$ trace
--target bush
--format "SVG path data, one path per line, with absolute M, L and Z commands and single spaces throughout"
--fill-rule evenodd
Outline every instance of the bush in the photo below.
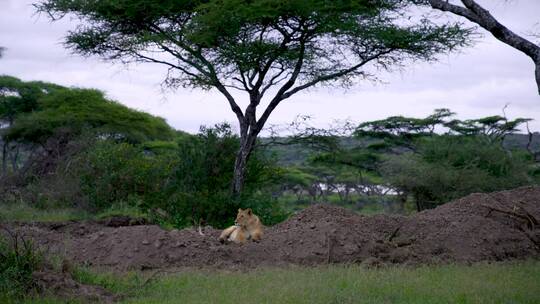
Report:
M 160 209 L 165 211 L 168 216 L 160 216 L 162 220 L 170 221 L 175 227 L 183 227 L 193 225 L 211 225 L 215 227 L 223 227 L 232 223 L 236 215 L 238 208 L 252 208 L 266 224 L 272 224 L 285 218 L 285 213 L 279 206 L 276 200 L 271 199 L 269 189 L 276 176 L 277 171 L 272 162 L 259 153 L 254 153 L 248 164 L 248 170 L 244 190 L 241 197 L 236 198 L 231 195 L 231 184 L 236 153 L 239 145 L 239 139 L 231 130 L 229 125 L 222 124 L 212 128 L 202 128 L 197 136 L 183 139 L 178 145 L 178 160 L 174 171 L 161 192 L 150 196 L 145 199 L 145 208 L 150 209 Z
M 162 190 L 164 181 L 169 177 L 177 160 L 166 155 L 145 155 L 144 150 L 137 146 L 127 143 L 117 143 L 110 141 L 103 141 L 90 148 L 83 156 L 81 160 L 83 167 L 80 174 L 81 190 L 88 199 L 91 208 L 99 211 L 110 208 L 113 204 L 121 202 L 136 202 L 150 195 L 154 195 Z
M 42 265 L 43 261 L 42 254 L 34 248 L 33 244 L 29 241 L 24 239 L 14 233 L 8 241 L 0 236 L 0 299 L 5 298 L 18 298 L 22 297 L 30 290 L 36 287 L 32 274 Z
M 417 153 L 409 153 L 401 155 L 388 157 L 382 166 L 383 175 L 393 186 L 413 196 L 416 202 L 418 210 L 430 208 L 474 192 L 490 192 L 513 188 L 531 183 L 531 178 L 528 174 L 530 162 L 525 155 L 519 152 L 511 153 L 503 149 L 499 142 L 490 142 L 479 136 L 470 137 L 460 136 L 439 136 L 423 139 L 417 143 Z
M 270 189 L 278 175 L 272 160 L 259 153 L 255 153 L 248 163 L 248 174 L 242 197 L 236 198 L 231 195 L 231 184 L 236 153 L 239 145 L 239 139 L 225 123 L 212 128 L 202 128 L 197 136 L 180 136 L 176 142 L 166 143 L 162 142 L 138 145 L 108 141 L 99 142 L 85 153 L 80 160 L 80 168 L 81 188 L 94 210 L 100 211 L 111 208 L 115 205 L 128 203 L 132 206 L 136 206 L 159 222 L 169 224 L 178 228 L 194 225 L 211 225 L 217 227 L 223 227 L 233 222 L 238 208 L 252 208 L 264 220 L 265 224 L 272 224 L 284 219 L 285 215 L 276 200 L 271 198 Z

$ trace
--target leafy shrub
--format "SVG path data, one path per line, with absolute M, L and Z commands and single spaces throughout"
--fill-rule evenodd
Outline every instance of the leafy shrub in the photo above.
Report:
M 186 138 L 178 143 L 178 160 L 174 172 L 161 192 L 146 198 L 145 203 L 147 209 L 161 209 L 167 213 L 168 220 L 178 227 L 207 224 L 217 227 L 222 227 L 232 223 L 236 215 L 237 209 L 250 207 L 268 224 L 272 224 L 284 218 L 285 214 L 276 201 L 271 199 L 268 189 L 274 179 L 277 171 L 270 160 L 258 153 L 254 153 L 248 164 L 248 171 L 244 190 L 241 197 L 236 198 L 231 195 L 231 184 L 236 153 L 239 145 L 239 139 L 231 130 L 229 125 L 222 124 L 212 128 L 202 128 L 199 134 L 194 137 Z
M 197 136 L 181 136 L 174 142 L 169 143 L 161 142 L 139 145 L 106 141 L 98 143 L 86 152 L 80 160 L 82 169 L 80 174 L 82 191 L 95 210 L 103 210 L 111 208 L 115 205 L 128 203 L 151 215 L 156 221 L 170 224 L 179 228 L 194 225 L 206 224 L 219 227 L 232 223 L 236 215 L 237 209 L 250 207 L 256 211 L 267 224 L 272 224 L 283 219 L 285 215 L 276 200 L 271 198 L 270 189 L 277 176 L 278 170 L 273 166 L 273 161 L 259 153 L 254 153 L 248 165 L 248 174 L 245 187 L 241 197 L 236 198 L 231 195 L 231 184 L 236 153 L 239 145 L 239 139 L 225 123 L 212 128 L 202 128 Z
M 147 196 L 161 191 L 164 182 L 172 171 L 175 161 L 165 155 L 146 155 L 142 149 L 129 143 L 118 143 L 110 141 L 104 141 L 98 143 L 86 152 L 81 161 L 84 166 L 80 175 L 80 179 L 82 191 L 88 198 L 91 207 L 97 210 L 109 209 L 114 203 L 123 202 L 135 202 Z
M 31 242 L 22 238 L 14 233 L 8 241 L 0 236 L 0 299 L 5 298 L 19 298 L 23 296 L 30 290 L 36 286 L 32 276 L 33 272 L 37 270 L 41 266 L 43 261 L 41 253 L 35 249 Z
M 418 210 L 434 207 L 438 205 L 474 192 L 489 192 L 513 188 L 531 183 L 531 179 L 528 173 L 530 163 L 526 156 L 519 152 L 511 153 L 503 149 L 499 142 L 490 142 L 479 136 L 468 137 L 462 136 L 439 136 L 421 139 L 417 144 L 417 153 L 409 153 L 401 155 L 388 157 L 382 167 L 383 175 L 392 185 L 414 197 Z

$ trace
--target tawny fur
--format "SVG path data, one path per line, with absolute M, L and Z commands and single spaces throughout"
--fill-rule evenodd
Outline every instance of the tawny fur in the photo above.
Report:
M 219 240 L 223 243 L 229 241 L 236 243 L 242 244 L 249 240 L 260 241 L 263 235 L 263 226 L 259 218 L 254 214 L 250 208 L 246 209 L 247 210 L 238 209 L 237 219 L 236 217 L 235 225 L 225 229 L 220 235 Z

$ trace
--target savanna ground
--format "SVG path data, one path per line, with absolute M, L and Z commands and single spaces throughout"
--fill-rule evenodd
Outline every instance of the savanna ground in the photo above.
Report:
M 169 230 L 131 218 L 93 219 L 57 222 L 48 214 L 39 219 L 49 222 L 6 222 L 4 226 L 23 237 L 31 240 L 44 251 L 52 265 L 43 273 L 37 275 L 38 283 L 43 287 L 38 297 L 28 297 L 25 303 L 57 303 L 82 301 L 132 303 L 231 303 L 244 302 L 269 303 L 540 303 L 540 256 L 538 219 L 540 215 L 540 187 L 523 187 L 514 190 L 485 194 L 474 194 L 436 208 L 408 216 L 373 215 L 364 216 L 343 208 L 326 205 L 314 205 L 296 214 L 284 222 L 267 228 L 264 241 L 242 245 L 222 245 L 217 241 L 218 229 L 206 228 L 201 236 L 195 229 Z M 30 210 L 19 210 L 22 220 Z

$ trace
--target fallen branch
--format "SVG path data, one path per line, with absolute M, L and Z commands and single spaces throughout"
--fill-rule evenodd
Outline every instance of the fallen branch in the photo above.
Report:
M 401 226 L 397 227 L 399 228 L 396 228 L 388 238 L 388 242 L 393 242 L 391 241 L 395 238 L 393 237 L 396 237 L 398 233 L 401 228 Z
M 538 220 L 532 215 L 523 208 L 523 207 L 516 206 L 515 205 L 513 210 L 506 210 L 495 207 L 489 206 L 490 205 L 481 204 L 481 206 L 486 208 L 489 209 L 488 217 L 492 211 L 493 213 L 493 211 L 509 215 L 512 217 L 517 218 L 523 220 L 527 223 L 527 227 L 531 230 L 535 229 L 535 228 L 538 224 Z M 521 214 L 516 212 L 517 210 L 521 210 L 524 214 Z

